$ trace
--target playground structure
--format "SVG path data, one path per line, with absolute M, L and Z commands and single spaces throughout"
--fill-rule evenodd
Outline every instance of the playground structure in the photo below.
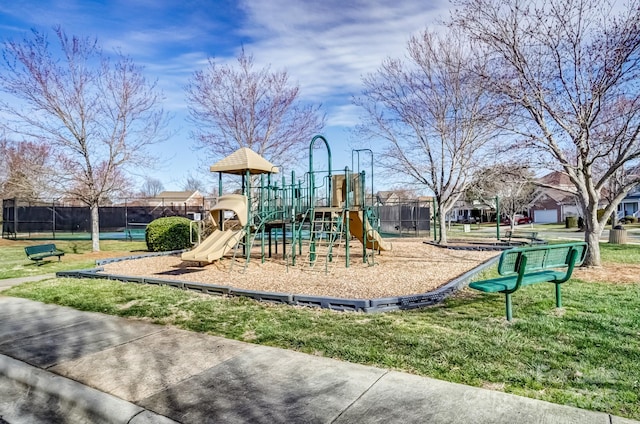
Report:
M 344 265 L 349 268 L 351 252 L 351 237 L 357 238 L 362 246 L 362 261 L 374 265 L 376 254 L 391 249 L 391 245 L 383 240 L 378 231 L 379 225 L 377 211 L 371 196 L 365 196 L 367 176 L 364 170 L 360 170 L 360 152 L 368 152 L 371 157 L 371 193 L 373 193 L 373 153 L 369 150 L 353 150 L 352 155 L 352 170 L 347 167 L 339 173 L 333 173 L 331 162 L 331 151 L 327 140 L 319 134 L 312 139 L 309 148 L 309 168 L 303 179 L 297 180 L 293 170 L 288 183 L 283 175 L 279 182 L 273 175 L 280 173 L 278 168 L 248 148 L 242 148 L 211 166 L 210 171 L 219 173 L 219 197 L 217 203 L 210 211 L 214 226 L 214 232 L 190 251 L 182 253 L 181 260 L 203 263 L 212 263 L 231 253 L 234 259 L 242 259 L 246 267 L 250 260 L 253 248 L 259 245 L 261 262 L 271 255 L 274 230 L 276 235 L 275 246 L 277 254 L 279 233 L 282 244 L 282 254 L 288 266 L 302 265 L 327 271 L 330 265 L 338 262 L 340 254 L 344 254 Z M 223 194 L 222 173 L 242 176 L 242 194 Z M 323 142 L 327 152 L 327 170 L 314 170 L 313 148 L 318 141 Z M 353 159 L 357 159 L 357 170 L 353 170 Z

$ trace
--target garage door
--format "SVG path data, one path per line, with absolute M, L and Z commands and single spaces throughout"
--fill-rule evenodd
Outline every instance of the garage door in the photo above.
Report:
M 557 210 L 534 210 L 534 223 L 558 223 L 558 215 Z

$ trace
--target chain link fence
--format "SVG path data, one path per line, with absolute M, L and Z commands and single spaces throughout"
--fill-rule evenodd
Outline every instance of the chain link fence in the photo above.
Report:
M 51 238 L 56 239 L 89 237 L 91 230 L 91 212 L 89 207 L 77 201 L 62 201 L 58 200 L 44 201 L 33 201 L 18 199 L 4 199 L 3 204 L 2 238 Z M 183 199 L 163 198 L 141 199 L 128 198 L 115 200 L 108 205 L 101 206 L 99 210 L 99 221 L 101 238 L 127 239 L 144 239 L 144 232 L 146 225 L 155 219 L 168 216 L 180 216 L 196 219 L 203 218 L 215 199 L 198 198 L 187 202 Z
M 18 199 L 4 199 L 3 204 L 2 238 L 51 238 L 56 239 L 73 238 L 90 238 L 91 226 L 91 217 L 90 208 L 77 201 L 33 201 Z M 144 239 L 144 232 L 146 225 L 155 219 L 168 216 L 181 216 L 196 220 L 204 219 L 210 209 L 216 202 L 217 198 L 200 198 L 188 201 L 175 198 L 160 198 L 144 199 L 129 198 L 116 200 L 100 207 L 99 220 L 101 239 Z M 420 237 L 429 235 L 431 225 L 430 220 L 431 214 L 429 205 L 415 200 L 400 200 L 376 206 L 379 222 L 379 232 L 386 236 Z
M 431 226 L 431 210 L 429 206 L 423 202 L 416 200 L 399 200 L 390 203 L 388 202 L 377 207 L 380 226 L 379 232 L 386 236 L 420 237 L 429 235 Z

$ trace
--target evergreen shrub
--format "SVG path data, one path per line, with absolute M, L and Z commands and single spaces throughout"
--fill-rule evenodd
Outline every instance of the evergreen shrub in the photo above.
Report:
M 148 250 L 153 252 L 179 250 L 191 247 L 190 236 L 189 232 L 191 220 L 183 217 L 165 217 L 154 220 L 146 227 L 145 238 Z M 195 233 L 195 227 L 192 231 Z

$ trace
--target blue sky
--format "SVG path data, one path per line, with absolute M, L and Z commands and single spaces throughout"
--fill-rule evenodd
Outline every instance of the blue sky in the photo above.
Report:
M 212 0 L 121 0 L 105 1 L 83 0 L 13 0 L 0 3 L 0 39 L 19 39 L 33 28 L 49 32 L 54 25 L 61 25 L 68 34 L 96 37 L 106 51 L 117 49 L 132 57 L 137 64 L 144 66 L 146 76 L 156 79 L 166 98 L 164 107 L 174 115 L 171 126 L 176 134 L 160 146 L 160 153 L 164 159 L 155 170 L 146 173 L 162 181 L 167 190 L 180 190 L 189 173 L 205 179 L 209 178 L 206 162 L 192 147 L 193 143 L 189 136 L 190 124 L 185 121 L 186 106 L 183 88 L 194 71 L 203 68 L 209 56 L 220 62 L 233 62 L 242 46 L 252 55 L 259 67 L 269 65 L 274 69 L 286 69 L 292 81 L 299 83 L 302 100 L 322 104 L 328 120 L 324 133 L 332 148 L 334 169 L 351 165 L 351 149 L 354 144 L 350 131 L 357 123 L 358 111 L 351 103 L 351 97 L 361 91 L 361 77 L 376 70 L 384 58 L 403 56 L 408 37 L 426 28 L 437 25 L 437 19 L 445 16 L 449 6 L 446 0 L 419 1 L 415 0 L 302 0 Z

